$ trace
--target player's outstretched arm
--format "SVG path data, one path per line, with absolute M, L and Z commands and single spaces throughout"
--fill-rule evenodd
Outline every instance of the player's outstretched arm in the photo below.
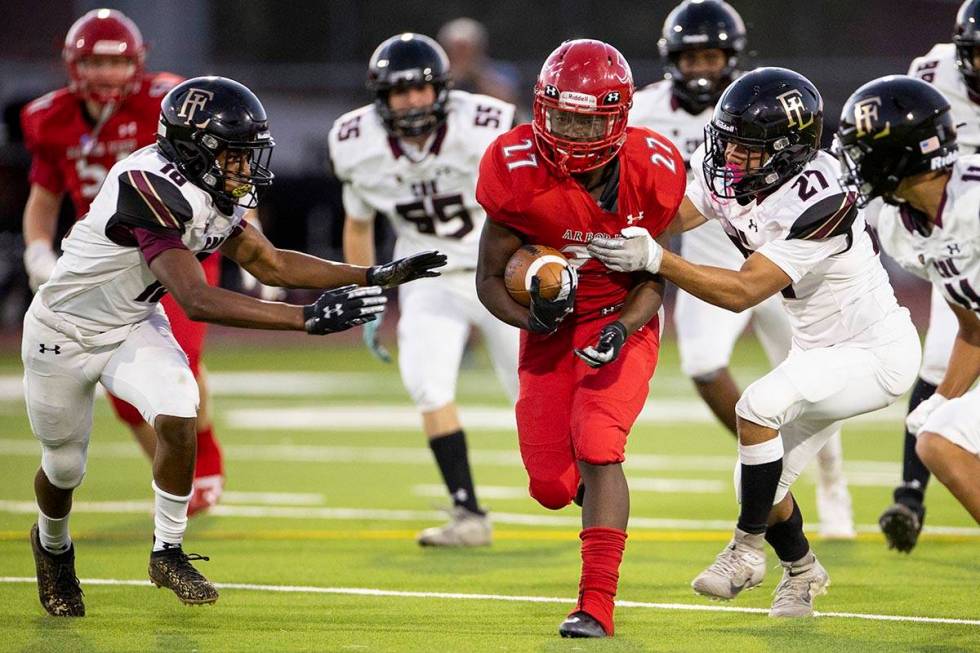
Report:
M 164 251 L 153 258 L 149 265 L 153 273 L 192 320 L 246 328 L 281 330 L 304 330 L 311 334 L 318 335 L 340 331 L 371 321 L 383 310 L 386 300 L 378 286 L 358 287 L 351 285 L 327 291 L 312 305 L 302 306 L 260 300 L 244 295 L 208 285 L 201 265 L 190 251 L 180 248 L 172 248 Z
M 23 235 L 25 244 L 24 261 L 31 288 L 36 291 L 51 275 L 58 259 L 53 247 L 57 227 L 58 216 L 62 201 L 62 194 L 54 193 L 38 184 L 32 184 L 23 215 Z
M 684 197 L 675 215 L 665 233 L 669 236 L 679 234 L 695 228 L 705 223 L 707 219 L 695 206 L 688 197 Z
M 476 275 L 476 284 L 478 297 L 487 310 L 501 321 L 519 328 L 527 329 L 529 322 L 529 310 L 514 300 L 507 291 L 504 281 L 504 273 L 507 263 L 516 250 L 523 245 L 522 239 L 512 230 L 488 218 L 485 223 L 481 235 Z
M 392 287 L 422 278 L 438 276 L 436 269 L 446 264 L 446 256 L 434 251 L 423 252 L 385 264 L 368 267 L 351 265 L 330 261 L 296 251 L 278 249 L 262 234 L 253 228 L 245 228 L 240 234 L 227 240 L 221 248 L 222 253 L 231 258 L 266 285 L 293 288 L 332 288 L 353 284 Z
M 622 231 L 623 238 L 595 238 L 588 246 L 589 253 L 614 271 L 631 272 L 644 270 L 652 274 L 659 274 L 699 299 L 734 312 L 740 312 L 756 305 L 791 284 L 792 280 L 781 268 L 761 254 L 756 253 L 749 257 L 738 271 L 691 263 L 667 250 L 644 229 L 637 227 L 630 227 Z

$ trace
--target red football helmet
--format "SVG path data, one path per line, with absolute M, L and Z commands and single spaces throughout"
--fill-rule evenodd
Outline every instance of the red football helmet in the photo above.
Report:
M 105 103 L 118 101 L 125 95 L 138 89 L 142 76 L 144 59 L 146 51 L 140 31 L 133 21 L 121 12 L 113 9 L 97 9 L 88 12 L 74 23 L 66 36 L 62 56 L 68 67 L 71 84 L 71 90 L 85 99 Z M 132 71 L 120 85 L 113 84 L 111 89 L 95 89 L 91 75 L 80 69 L 80 64 L 85 58 L 93 56 L 125 57 L 132 62 Z
M 537 146 L 543 158 L 563 175 L 585 172 L 600 167 L 614 158 L 625 142 L 628 112 L 632 104 L 634 85 L 630 68 L 622 54 L 609 44 L 597 40 L 581 39 L 567 41 L 557 48 L 545 61 L 535 86 L 532 125 Z

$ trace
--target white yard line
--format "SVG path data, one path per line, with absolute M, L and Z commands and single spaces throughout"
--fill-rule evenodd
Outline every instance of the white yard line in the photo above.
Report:
M 425 446 L 395 447 L 311 445 L 302 444 L 229 444 L 222 446 L 226 459 L 271 462 L 333 463 L 338 462 L 387 464 L 432 465 L 432 454 Z M 715 471 L 730 473 L 735 463 L 735 455 L 673 455 L 629 453 L 625 465 L 627 471 L 694 471 L 698 472 Z M 890 487 L 900 479 L 900 463 L 866 460 L 845 460 L 844 469 L 849 478 L 855 474 L 855 485 L 865 484 L 877 486 L 887 482 Z M 470 458 L 477 465 L 520 467 L 522 463 L 520 456 L 516 449 L 470 449 Z M 143 454 L 133 442 L 101 442 L 96 438 L 91 445 L 89 457 L 100 457 L 134 459 L 143 458 Z M 40 456 L 40 443 L 31 439 L 0 438 L 0 456 Z
M 403 510 L 332 507 L 236 505 L 219 504 L 208 511 L 211 516 L 266 519 L 264 518 L 339 520 L 385 522 L 396 521 L 417 522 L 446 519 L 446 513 L 439 511 Z M 581 518 L 577 512 L 571 510 L 566 516 L 547 513 L 517 513 L 492 511 L 491 516 L 495 524 L 547 527 L 564 527 L 581 528 Z M 724 520 L 672 519 L 632 516 L 629 522 L 630 528 L 656 530 L 706 530 L 729 531 L 734 527 L 734 521 Z M 73 513 L 136 514 L 152 514 L 153 502 L 149 500 L 129 501 L 107 501 L 103 502 L 77 501 L 73 503 Z M 924 526 L 924 532 L 930 534 L 975 537 L 980 535 L 980 528 L 931 525 Z M 25 514 L 37 514 L 37 504 L 32 501 L 0 500 L 0 513 Z M 879 533 L 878 524 L 862 524 L 855 527 L 860 532 Z
M 674 493 L 691 494 L 717 494 L 731 491 L 731 483 L 716 480 L 700 479 L 645 478 L 630 476 L 629 481 L 630 492 Z M 478 490 L 480 497 L 484 499 L 523 499 L 528 497 L 527 487 L 518 486 L 479 485 Z M 432 497 L 444 497 L 446 493 L 446 486 L 437 484 L 419 484 L 412 487 L 413 494 L 417 496 Z
M 575 604 L 575 599 L 570 598 L 469 593 L 386 590 L 369 588 L 271 585 L 240 583 L 214 583 L 218 589 L 281 593 L 299 593 L 400 598 L 493 601 L 501 602 Z M 860 620 L 980 626 L 980 620 L 953 618 L 874 614 L 843 612 L 816 612 L 815 617 L 854 619 Z M 727 606 L 674 603 L 663 603 L 617 600 L 616 607 L 661 610 L 740 613 L 764 615 L 768 613 L 767 609 Z M 82 585 L 152 587 L 151 582 L 144 580 L 104 579 L 80 579 Z M 37 580 L 32 577 L 0 577 L 0 584 L 33 584 Z

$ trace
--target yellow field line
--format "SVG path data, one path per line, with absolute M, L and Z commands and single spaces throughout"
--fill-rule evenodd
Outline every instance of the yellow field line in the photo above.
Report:
M 394 530 L 342 530 L 278 529 L 274 530 L 231 531 L 205 531 L 193 533 L 192 539 L 217 541 L 232 540 L 309 541 L 317 540 L 380 541 L 415 540 L 419 531 L 406 529 Z M 629 540 L 635 542 L 723 542 L 730 540 L 730 533 L 719 531 L 639 531 L 630 533 Z M 501 529 L 494 532 L 494 539 L 501 541 L 573 541 L 578 539 L 578 531 Z M 83 541 L 144 541 L 148 534 L 144 531 L 102 532 L 90 531 L 80 531 L 74 534 L 74 538 Z M 980 543 L 980 537 L 975 536 L 940 534 L 922 534 L 919 539 L 958 543 Z M 0 531 L 0 542 L 27 541 L 28 535 L 25 531 Z M 882 542 L 882 535 L 875 533 L 859 533 L 856 540 L 862 542 Z M 810 539 L 821 540 L 820 536 L 814 536 Z

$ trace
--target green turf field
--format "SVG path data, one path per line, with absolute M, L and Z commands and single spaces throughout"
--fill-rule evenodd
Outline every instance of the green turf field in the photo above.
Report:
M 555 631 L 578 591 L 578 508 L 549 513 L 527 498 L 509 410 L 480 353 L 469 362 L 461 377 L 461 396 L 478 486 L 497 519 L 494 547 L 468 551 L 422 550 L 413 542 L 416 531 L 439 521 L 440 481 L 396 372 L 359 350 L 322 347 L 212 347 L 206 358 L 212 373 L 217 431 L 227 453 L 227 497 L 211 514 L 192 519 L 184 548 L 212 556 L 198 568 L 223 587 L 216 606 L 190 608 L 180 605 L 170 592 L 150 587 L 145 574 L 152 528 L 149 467 L 103 400 L 98 401 L 87 478 L 76 494 L 72 525 L 88 614 L 81 620 L 53 620 L 38 605 L 27 533 L 35 518 L 31 480 L 39 460 L 18 393 L 19 360 L 8 353 L 0 361 L 0 651 L 583 651 L 980 651 L 980 531 L 941 485 L 930 485 L 928 525 L 933 527 L 910 557 L 889 552 L 873 525 L 899 475 L 901 409 L 845 428 L 844 447 L 860 533 L 857 542 L 813 542 L 834 583 L 816 604 L 822 618 L 779 622 L 764 615 L 780 573 L 773 555 L 763 587 L 725 605 L 695 597 L 688 585 L 724 545 L 736 513 L 731 485 L 734 443 L 707 415 L 678 371 L 674 347 L 667 346 L 650 394 L 654 400 L 630 438 L 627 467 L 632 487 L 632 523 L 621 578 L 616 638 L 606 641 L 560 640 Z M 763 357 L 750 342 L 737 351 L 736 369 L 743 384 L 764 372 Z M 806 517 L 815 518 L 813 475 L 803 476 L 795 490 Z

